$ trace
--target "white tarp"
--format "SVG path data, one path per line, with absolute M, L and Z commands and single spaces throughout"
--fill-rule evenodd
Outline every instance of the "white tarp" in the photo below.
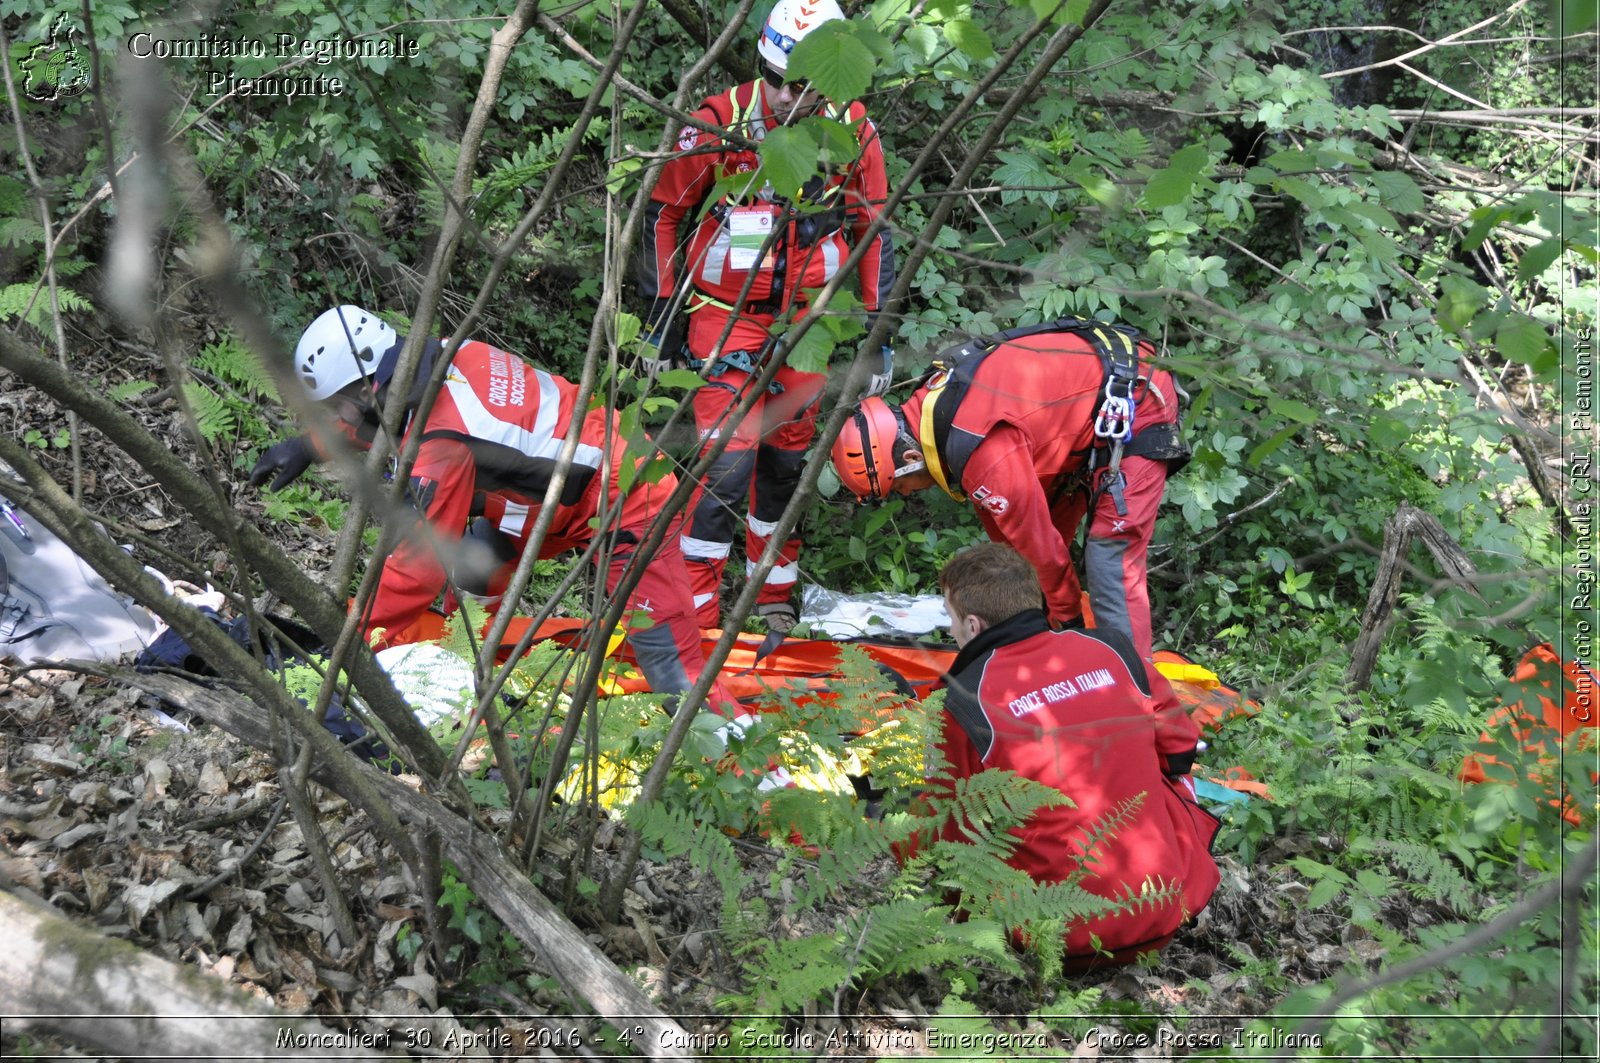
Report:
M 803 587 L 801 620 L 824 632 L 833 640 L 869 636 L 917 636 L 929 634 L 950 625 L 942 596 L 887 593 L 849 595 L 814 585 Z
M 108 661 L 145 648 L 157 632 L 156 617 L 127 597 L 116 593 L 80 556 L 36 520 L 0 495 L 0 557 L 4 570 L 0 577 L 0 659 L 29 664 L 76 660 Z

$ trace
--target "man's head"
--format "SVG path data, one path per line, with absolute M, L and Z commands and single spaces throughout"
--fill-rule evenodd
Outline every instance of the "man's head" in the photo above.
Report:
M 980 632 L 1026 611 L 1040 608 L 1043 601 L 1042 589 L 1032 565 L 1013 548 L 999 543 L 984 543 L 962 550 L 948 561 L 940 574 L 940 585 L 951 620 L 951 631 L 959 646 L 963 647 Z
M 807 82 L 792 81 L 788 75 L 790 54 L 797 43 L 818 26 L 826 22 L 843 19 L 844 15 L 836 0 L 778 0 L 762 27 L 757 46 L 757 64 L 764 82 L 763 88 L 769 112 L 784 122 L 810 115 L 822 100 Z
M 884 498 L 891 493 L 906 495 L 933 485 L 920 444 L 910 431 L 903 412 L 876 396 L 863 401 L 846 421 L 832 448 L 831 459 L 841 484 L 861 501 Z
M 301 336 L 295 351 L 295 368 L 310 397 L 316 401 L 323 401 L 346 392 L 353 383 L 366 380 L 371 382 L 369 390 L 381 388 L 393 374 L 400 341 L 398 333 L 375 313 L 352 305 L 344 305 L 326 311 L 317 317 Z

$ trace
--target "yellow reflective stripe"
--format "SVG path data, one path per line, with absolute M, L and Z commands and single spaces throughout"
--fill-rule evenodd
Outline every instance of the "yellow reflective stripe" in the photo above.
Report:
M 729 128 L 747 135 L 748 131 L 740 128 L 749 124 L 749 120 L 754 114 L 756 110 L 756 102 L 759 97 L 759 90 L 754 83 L 750 83 L 752 89 L 748 103 L 741 104 L 738 98 L 738 87 L 730 90 L 729 97 L 733 110 Z
M 947 481 L 947 474 L 940 459 L 934 433 L 934 414 L 937 403 L 949 378 L 948 373 L 941 382 L 929 388 L 922 407 L 919 429 L 919 441 L 922 447 L 924 461 L 928 471 L 940 488 L 957 501 L 965 501 L 964 496 L 957 490 L 952 490 Z
M 691 314 L 709 307 L 714 307 L 729 313 L 734 313 L 735 309 L 732 305 L 714 298 L 697 289 L 691 294 L 691 300 L 698 300 L 687 307 L 685 312 Z
M 1089 331 L 1108 348 L 1118 348 L 1122 354 L 1137 361 L 1137 351 L 1135 342 L 1130 336 L 1118 330 L 1095 326 Z

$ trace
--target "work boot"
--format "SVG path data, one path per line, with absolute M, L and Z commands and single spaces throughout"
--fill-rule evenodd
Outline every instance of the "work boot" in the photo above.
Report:
M 798 621 L 798 615 L 794 606 L 788 601 L 759 604 L 756 610 L 757 616 L 764 621 L 769 632 L 785 635 L 795 627 Z

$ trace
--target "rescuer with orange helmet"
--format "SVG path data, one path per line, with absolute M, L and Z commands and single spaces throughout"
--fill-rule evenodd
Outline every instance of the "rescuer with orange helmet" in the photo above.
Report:
M 1086 583 L 1096 626 L 1121 631 L 1147 660 L 1153 649 L 1146 571 L 1147 552 L 1167 476 L 1188 459 L 1179 431 L 1180 393 L 1171 373 L 1155 366 L 1156 348 L 1130 327 L 1063 319 L 968 342 L 943 354 L 924 383 L 898 408 L 875 396 L 864 401 L 846 421 L 831 454 L 842 485 L 862 500 L 938 486 L 955 498 L 970 500 L 991 539 L 1012 546 L 1032 563 L 1043 585 L 1049 619 L 1058 625 L 1082 622 L 1081 589 L 1069 547 L 1086 514 L 1091 515 L 1083 552 Z

